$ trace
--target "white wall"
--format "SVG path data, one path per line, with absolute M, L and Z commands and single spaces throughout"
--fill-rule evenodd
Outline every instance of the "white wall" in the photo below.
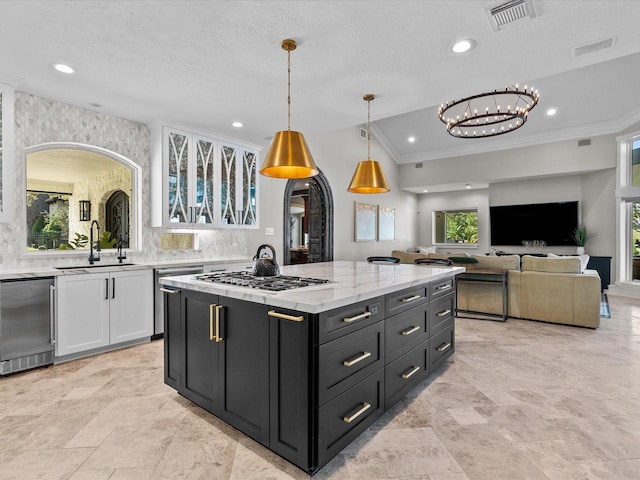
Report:
M 397 166 L 372 135 L 371 144 L 371 158 L 380 162 L 384 171 L 391 189 L 389 193 L 372 195 L 352 194 L 347 189 L 358 161 L 367 159 L 367 142 L 360 138 L 360 127 L 354 127 L 322 135 L 305 137 L 316 163 L 328 180 L 332 190 L 334 205 L 334 260 L 362 260 L 371 255 L 388 255 L 394 249 L 405 249 L 415 246 L 417 241 L 417 195 L 400 190 Z M 287 180 L 260 177 L 260 230 L 248 232 L 248 249 L 251 254 L 262 243 L 272 244 L 278 252 L 282 252 L 284 190 Z M 395 208 L 396 220 L 396 240 L 381 242 L 354 242 L 354 201 Z M 264 235 L 265 227 L 274 229 L 276 235 L 270 236 Z

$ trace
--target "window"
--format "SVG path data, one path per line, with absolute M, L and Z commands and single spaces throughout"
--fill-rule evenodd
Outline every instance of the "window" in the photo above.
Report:
M 478 220 L 477 209 L 470 209 L 466 210 L 433 211 L 433 244 L 477 244 L 478 240 Z
M 637 285 L 640 280 L 640 133 L 636 132 L 630 135 L 618 138 L 618 159 L 617 182 L 618 186 L 616 193 L 618 205 L 617 210 L 617 227 L 619 239 L 617 249 L 617 284 Z

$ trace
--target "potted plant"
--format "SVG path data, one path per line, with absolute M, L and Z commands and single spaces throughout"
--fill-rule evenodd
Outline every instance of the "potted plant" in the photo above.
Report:
M 476 258 L 465 256 L 451 256 L 447 258 L 452 261 L 454 265 L 463 266 L 468 269 L 474 268 L 474 264 L 478 263 L 478 260 Z
M 591 231 L 583 224 L 582 224 L 577 227 L 574 230 L 572 237 L 576 243 L 577 249 L 577 253 L 580 255 L 585 253 L 585 247 L 588 240 L 596 236 L 597 234 Z

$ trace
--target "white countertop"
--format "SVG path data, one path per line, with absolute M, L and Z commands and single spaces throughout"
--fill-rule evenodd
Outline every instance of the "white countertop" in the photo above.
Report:
M 225 259 L 211 260 L 213 259 L 165 261 L 160 260 L 156 262 L 137 262 L 120 264 L 113 261 L 91 265 L 84 265 L 62 266 L 58 268 L 52 266 L 42 267 L 11 268 L 5 269 L 0 266 L 0 280 L 12 280 L 41 277 L 51 277 L 65 275 L 120 271 L 187 266 L 194 265 L 213 265 L 217 264 L 232 265 L 236 263 L 243 265 L 253 261 L 247 258 L 242 259 L 236 258 L 233 259 Z
M 338 261 L 330 262 L 282 266 L 281 275 L 317 278 L 329 280 L 334 283 L 300 288 L 281 292 L 271 292 L 239 286 L 213 283 L 195 279 L 193 275 L 160 278 L 160 282 L 164 285 L 215 294 L 263 304 L 311 313 L 318 313 L 432 281 L 447 278 L 465 271 L 464 267 L 447 267 L 443 266 L 398 264 L 392 265 L 371 264 L 366 262 Z

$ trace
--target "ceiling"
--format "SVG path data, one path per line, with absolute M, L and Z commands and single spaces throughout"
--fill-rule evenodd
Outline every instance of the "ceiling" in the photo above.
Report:
M 31 153 L 27 157 L 27 179 L 31 181 L 35 180 L 43 182 L 71 184 L 94 178 L 101 174 L 107 173 L 119 169 L 127 169 L 111 159 L 99 154 L 82 150 L 66 149 L 53 149 L 49 150 L 43 150 Z
M 536 17 L 519 20 L 495 32 L 485 9 L 505 2 L 481 0 L 301 1 L 170 1 L 112 0 L 108 1 L 4 0 L 0 2 L 0 81 L 13 84 L 17 90 L 142 122 L 169 121 L 267 146 L 272 135 L 287 126 L 287 53 L 280 48 L 281 39 L 292 38 L 299 43 L 292 55 L 291 128 L 310 136 L 366 123 L 367 107 L 361 96 L 374 93 L 371 112 L 373 132 L 399 164 L 617 132 L 640 119 L 640 96 L 637 88 L 640 75 L 640 1 L 533 0 Z M 541 99 L 523 129 L 491 139 L 458 139 L 450 137 L 435 115 L 440 103 L 517 83 L 532 85 L 540 91 Z M 613 37 L 613 47 L 574 57 L 573 48 Z M 475 48 L 463 54 L 453 54 L 449 47 L 463 37 L 475 40 Z M 52 70 L 53 62 L 66 62 L 78 70 L 72 77 Z M 544 114 L 552 106 L 559 110 L 553 118 Z M 243 129 L 232 128 L 232 121 L 243 121 Z M 406 142 L 409 135 L 415 136 L 415 143 Z

